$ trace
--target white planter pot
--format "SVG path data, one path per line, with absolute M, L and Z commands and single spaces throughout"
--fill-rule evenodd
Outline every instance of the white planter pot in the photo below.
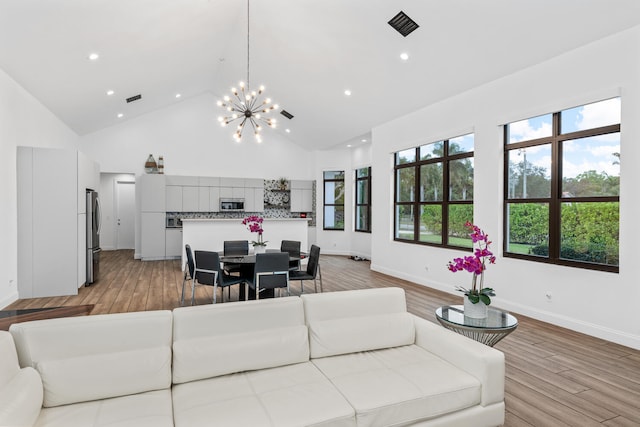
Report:
M 253 249 L 254 249 L 254 253 L 256 254 L 260 253 L 264 253 L 266 250 L 266 245 L 255 245 Z
M 482 319 L 488 317 L 488 309 L 487 305 L 480 301 L 478 303 L 474 304 L 470 301 L 468 297 L 464 296 L 464 316 L 469 318 Z

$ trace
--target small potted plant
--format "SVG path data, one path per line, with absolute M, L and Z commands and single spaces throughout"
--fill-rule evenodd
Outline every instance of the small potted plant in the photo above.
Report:
M 246 225 L 248 230 L 253 233 L 258 233 L 258 237 L 256 241 L 251 241 L 254 249 L 254 253 L 261 253 L 265 251 L 267 242 L 263 240 L 263 227 L 262 229 L 263 218 L 259 216 L 253 215 L 244 218 L 242 222 L 243 225 Z
M 470 289 L 457 285 L 456 289 L 464 293 L 464 314 L 469 317 L 476 318 L 485 318 L 487 315 L 487 306 L 491 304 L 490 296 L 495 296 L 494 288 L 484 287 L 484 272 L 487 268 L 487 264 L 494 264 L 496 258 L 489 249 L 491 242 L 486 234 L 477 226 L 467 221 L 464 225 L 471 231 L 470 235 L 474 247 L 474 251 L 473 255 L 460 258 L 455 258 L 448 263 L 447 267 L 451 272 L 466 271 L 472 273 L 472 284 Z M 478 284 L 478 276 L 480 279 Z
M 283 177 L 282 177 L 277 181 L 280 190 L 286 190 L 288 185 L 288 182 L 287 178 Z

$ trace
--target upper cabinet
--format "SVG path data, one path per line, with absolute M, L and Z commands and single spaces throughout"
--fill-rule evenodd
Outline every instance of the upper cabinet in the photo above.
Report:
M 313 181 L 305 181 L 291 180 L 290 203 L 290 212 L 312 212 L 313 208 Z
M 139 183 L 141 212 L 166 212 L 166 184 L 165 175 L 159 174 L 145 174 L 140 176 Z

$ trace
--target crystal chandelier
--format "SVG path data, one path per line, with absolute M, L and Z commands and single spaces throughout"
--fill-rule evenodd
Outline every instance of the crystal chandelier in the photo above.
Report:
M 250 90 L 250 67 L 249 42 L 250 38 L 249 25 L 249 0 L 247 0 L 247 74 L 246 85 L 243 81 L 239 83 L 239 90 L 236 88 L 231 88 L 232 96 L 224 96 L 223 101 L 218 101 L 217 105 L 226 109 L 228 115 L 217 117 L 223 127 L 235 121 L 240 121 L 233 136 L 237 143 L 241 141 L 245 125 L 250 125 L 256 138 L 257 142 L 263 142 L 260 133 L 262 129 L 260 123 L 263 123 L 273 128 L 276 126 L 276 119 L 264 117 L 271 111 L 278 108 L 278 104 L 272 104 L 270 98 L 260 99 L 264 91 L 264 86 L 260 86 L 258 92 Z

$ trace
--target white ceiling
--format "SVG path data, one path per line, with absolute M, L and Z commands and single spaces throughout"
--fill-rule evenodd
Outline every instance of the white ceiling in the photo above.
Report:
M 265 84 L 269 97 L 295 116 L 292 121 L 278 115 L 279 133 L 290 127 L 287 137 L 303 147 L 321 149 L 359 141 L 376 125 L 640 23 L 640 0 L 251 0 L 251 86 Z M 219 98 L 246 76 L 246 0 L 0 0 L 0 67 L 79 134 L 89 133 L 207 92 Z M 386 23 L 402 9 L 421 26 L 405 39 Z M 126 105 L 125 98 L 141 93 L 142 100 Z M 100 59 L 92 62 L 87 59 L 90 52 L 99 52 Z M 411 56 L 405 63 L 398 58 L 402 51 Z M 343 95 L 346 88 L 352 91 L 351 98 Z M 107 97 L 107 89 L 115 90 L 115 95 Z

